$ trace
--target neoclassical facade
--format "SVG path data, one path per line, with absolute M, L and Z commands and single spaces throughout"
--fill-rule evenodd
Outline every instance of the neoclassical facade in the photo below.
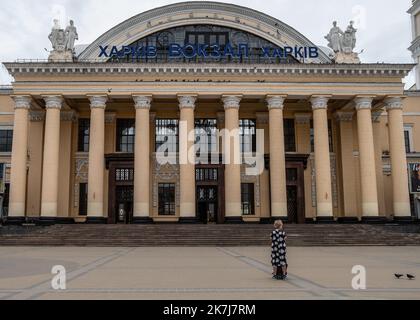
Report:
M 268 222 L 274 219 L 282 219 L 291 223 L 326 222 L 352 222 L 415 221 L 419 213 L 420 178 L 419 174 L 420 152 L 420 91 L 405 91 L 402 79 L 414 68 L 413 64 L 392 64 L 336 63 L 329 51 L 320 47 L 316 57 L 303 57 L 283 52 L 264 56 L 264 52 L 276 52 L 277 48 L 311 48 L 318 47 L 296 30 L 272 17 L 247 8 L 212 2 L 187 2 L 155 9 L 131 18 L 105 33 L 90 45 L 77 49 L 72 61 L 58 59 L 56 55 L 48 61 L 20 61 L 4 64 L 15 80 L 12 86 L 0 88 L 0 161 L 2 165 L 3 213 L 8 224 L 29 221 L 43 223 L 147 223 L 156 222 L 211 223 Z M 263 147 L 261 171 L 257 174 L 248 174 L 250 164 L 225 160 L 239 155 L 256 154 L 258 145 Z M 204 45 L 217 45 L 224 55 L 213 53 Z M 224 130 L 232 135 L 226 140 L 215 133 Z M 176 159 L 165 163 L 159 160 L 161 155 Z M 203 54 L 194 55 L 192 47 Z

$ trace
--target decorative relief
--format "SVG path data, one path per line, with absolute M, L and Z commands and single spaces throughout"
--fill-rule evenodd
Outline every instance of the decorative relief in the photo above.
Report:
M 15 104 L 15 109 L 30 109 L 31 105 L 31 97 L 29 96 L 17 96 L 13 97 Z
M 153 202 L 153 207 L 158 207 L 159 187 L 159 183 L 165 183 L 163 182 L 172 183 L 176 183 L 176 206 L 180 208 L 180 170 L 179 165 L 168 164 L 162 165 L 158 163 L 156 159 L 156 155 L 153 155 L 154 162 L 153 169 L 153 196 L 152 194 Z
M 76 159 L 76 180 L 77 180 L 82 183 L 87 183 L 88 181 L 88 175 L 89 161 L 88 156 L 85 157 Z
M 240 107 L 240 102 L 242 99 L 242 97 L 240 96 L 223 96 L 222 98 L 222 102 L 223 100 L 225 110 L 230 109 L 239 109 Z
M 385 100 L 386 110 L 403 109 L 403 105 L 402 98 L 398 97 L 394 97 L 396 98 L 389 98 Z
M 354 101 L 356 105 L 356 110 L 370 109 L 372 108 L 372 104 L 373 98 L 369 97 L 359 97 L 354 100 Z
M 284 108 L 284 104 L 286 97 L 284 96 L 268 96 L 267 99 L 268 108 L 269 110 L 274 109 L 282 109 Z

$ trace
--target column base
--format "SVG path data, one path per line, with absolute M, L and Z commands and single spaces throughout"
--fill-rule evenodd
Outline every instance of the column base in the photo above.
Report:
M 13 225 L 13 226 L 17 225 L 21 225 L 25 223 L 26 221 L 26 217 L 3 217 L 3 224 L 6 225 Z
M 134 217 L 132 221 L 132 224 L 154 224 L 154 222 L 152 218 L 148 217 Z
M 272 224 L 272 219 L 270 218 L 265 217 L 260 219 L 260 224 Z
M 321 224 L 333 224 L 337 223 L 337 221 L 334 217 L 330 216 L 324 216 L 326 217 L 319 216 L 321 217 L 316 217 L 316 223 Z
M 409 216 L 405 217 L 394 217 L 393 221 L 399 224 L 411 224 L 416 223 L 416 221 L 415 217 Z M 418 224 L 418 221 L 417 222 Z
M 383 216 L 379 216 L 377 217 L 362 217 L 362 222 L 368 224 L 384 224 L 390 221 L 389 220 L 387 217 Z
M 104 217 L 87 217 L 86 222 L 86 224 L 108 224 L 108 218 Z
M 338 223 L 343 224 L 357 224 L 361 222 L 361 220 L 359 218 L 355 217 L 340 217 L 337 219 Z
M 201 223 L 199 219 L 196 217 L 180 217 L 178 222 L 181 224 L 199 224 Z
M 50 226 L 58 224 L 74 224 L 75 222 L 74 218 L 64 217 L 37 217 L 35 218 L 28 218 L 27 223 L 31 223 L 42 226 Z
M 240 216 L 238 217 L 225 217 L 225 224 L 242 224 L 244 223 L 242 217 Z

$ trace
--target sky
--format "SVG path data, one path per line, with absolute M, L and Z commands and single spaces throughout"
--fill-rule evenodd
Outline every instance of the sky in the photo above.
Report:
M 406 49 L 410 46 L 412 38 L 410 15 L 406 13 L 411 5 L 411 0 L 266 0 L 232 0 L 227 2 L 248 7 L 270 15 L 295 28 L 317 45 L 327 46 L 327 41 L 323 38 L 329 31 L 335 19 L 341 28 L 345 30 L 350 20 L 354 20 L 358 29 L 356 52 L 363 52 L 360 56 L 362 62 L 412 63 L 411 53 Z M 171 0 L 45 0 L 40 1 L 26 0 L 0 0 L 0 62 L 12 62 L 18 59 L 47 59 L 51 46 L 48 37 L 55 18 L 59 18 L 63 27 L 71 19 L 75 21 L 80 40 L 75 44 L 88 44 L 113 27 L 131 17 L 150 9 L 181 1 Z M 12 80 L 3 65 L 0 65 L 0 85 L 8 85 Z M 409 87 L 414 82 L 412 74 L 406 80 Z

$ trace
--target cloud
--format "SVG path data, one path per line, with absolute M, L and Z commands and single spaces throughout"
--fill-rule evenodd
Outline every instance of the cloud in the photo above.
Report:
M 392 0 L 342 0 L 338 1 L 328 0 L 300 0 L 299 2 L 287 0 L 233 0 L 228 2 L 252 8 L 273 16 L 297 29 L 317 45 L 327 45 L 324 37 L 331 27 L 332 21 L 337 20 L 341 27 L 345 28 L 350 20 L 355 20 L 359 26 L 357 50 L 365 49 L 361 57 L 364 62 L 412 63 L 408 48 L 411 42 L 411 34 L 410 17 L 406 12 L 411 5 L 411 0 L 396 1 Z M 43 48 L 51 48 L 47 37 L 50 31 L 53 18 L 60 17 L 63 25 L 71 18 L 75 21 L 79 34 L 79 44 L 90 43 L 112 27 L 137 14 L 160 6 L 180 2 L 176 0 L 155 0 L 151 1 L 117 0 L 43 0 L 42 3 L 30 0 L 16 0 L 12 1 L 3 1 L 0 13 L 0 42 L 2 46 L 0 53 L 0 61 L 13 61 L 17 59 L 46 59 L 48 54 Z M 0 84 L 9 81 L 2 69 L 0 73 Z

